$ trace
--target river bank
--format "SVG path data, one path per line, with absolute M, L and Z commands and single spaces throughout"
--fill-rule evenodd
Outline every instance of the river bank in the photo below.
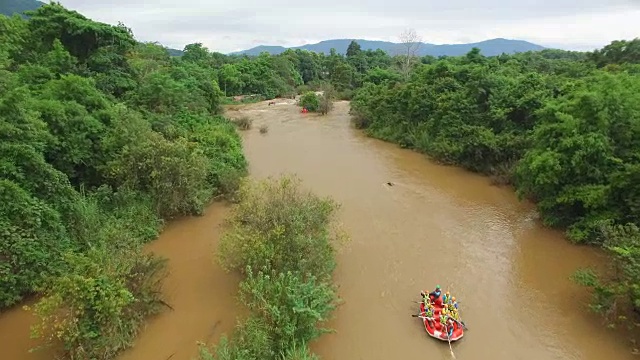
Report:
M 235 324 L 236 316 L 242 311 L 235 298 L 237 290 L 238 276 L 224 272 L 213 260 L 212 255 L 220 235 L 220 227 L 226 215 L 228 206 L 222 203 L 214 203 L 208 207 L 204 216 L 184 218 L 170 222 L 159 238 L 146 246 L 147 250 L 169 259 L 168 265 L 169 275 L 164 283 L 164 294 L 166 302 L 173 307 L 150 319 L 137 338 L 135 346 L 122 354 L 118 359 L 193 359 L 197 354 L 196 341 L 216 342 L 222 333 L 232 330 Z M 0 315 L 0 346 L 2 358 L 17 360 L 49 360 L 53 358 L 52 352 L 46 350 L 29 353 L 29 348 L 36 346 L 36 342 L 29 339 L 29 327 L 36 318 L 20 307 L 16 307 Z

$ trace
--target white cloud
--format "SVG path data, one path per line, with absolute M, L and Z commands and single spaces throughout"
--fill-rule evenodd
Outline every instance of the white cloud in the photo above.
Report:
M 281 0 L 264 1 L 256 0 L 217 1 L 195 0 L 107 0 L 103 1 L 61 0 L 62 4 L 96 20 L 114 24 L 120 21 L 132 29 L 139 40 L 156 41 L 168 46 L 181 49 L 188 43 L 201 42 L 212 50 L 226 52 L 250 48 L 259 44 L 293 46 L 335 38 L 358 38 L 397 41 L 397 36 L 404 28 L 415 28 L 426 43 L 451 43 L 474 42 L 499 37 L 527 40 L 543 45 L 571 49 L 590 49 L 603 46 L 615 39 L 630 39 L 640 35 L 640 7 L 637 0 L 519 0 L 460 0 L 440 1 L 409 0 L 390 2 L 386 0 L 329 0 L 304 3 Z

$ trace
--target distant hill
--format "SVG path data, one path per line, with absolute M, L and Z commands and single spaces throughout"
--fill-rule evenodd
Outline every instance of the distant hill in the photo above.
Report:
M 514 40 L 498 38 L 475 43 L 461 44 L 447 44 L 439 45 L 426 43 L 422 43 L 418 52 L 419 56 L 429 55 L 438 57 L 441 56 L 459 56 L 468 53 L 472 48 L 476 47 L 480 49 L 482 54 L 486 56 L 495 56 L 504 53 L 510 54 L 519 52 L 536 51 L 544 50 L 545 47 L 522 40 Z M 326 40 L 315 44 L 311 44 L 295 47 L 291 47 L 291 49 L 303 49 L 315 52 L 328 54 L 331 48 L 335 48 L 337 53 L 345 54 L 350 42 L 354 40 L 360 45 L 362 50 L 373 50 L 380 49 L 391 54 L 401 53 L 403 48 L 403 44 L 383 41 L 376 41 L 359 39 L 335 39 L 333 40 Z M 271 54 L 279 54 L 287 50 L 287 47 L 277 46 L 265 46 L 261 45 L 247 50 L 231 53 L 234 54 L 245 54 L 251 56 L 259 55 L 262 52 L 267 52 Z
M 174 49 L 170 48 L 167 48 L 167 52 L 168 51 L 170 56 L 178 57 L 183 55 L 185 53 L 181 50 Z
M 33 0 L 0 0 L 0 13 L 7 16 L 11 16 L 16 13 L 18 13 L 24 16 L 23 11 L 34 10 L 45 4 L 44 2 Z
M 439 45 L 424 43 L 419 47 L 418 55 L 423 56 L 428 55 L 437 56 L 459 56 L 468 53 L 472 48 L 478 47 L 484 56 L 493 56 L 505 53 L 509 54 L 520 52 L 545 50 L 545 47 L 525 41 L 497 38 L 476 43 L 462 44 L 449 44 Z M 0 14 L 11 16 L 16 13 L 23 14 L 24 11 L 35 10 L 46 3 L 35 0 L 0 0 Z M 295 47 L 290 49 L 304 49 L 315 52 L 329 54 L 331 48 L 335 48 L 338 53 L 345 54 L 352 39 L 336 39 Z M 373 50 L 380 49 L 392 55 L 401 52 L 403 48 L 402 44 L 392 42 L 355 39 L 363 50 Z M 288 49 L 284 46 L 266 46 L 262 45 L 244 51 L 236 52 L 231 54 L 244 54 L 252 56 L 258 55 L 262 52 L 267 52 L 271 54 L 280 54 Z M 169 48 L 168 51 L 171 56 L 183 56 L 183 51 Z

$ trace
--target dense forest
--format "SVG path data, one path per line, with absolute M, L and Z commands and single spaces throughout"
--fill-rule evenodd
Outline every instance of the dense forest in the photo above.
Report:
M 640 40 L 616 41 L 592 54 L 555 50 L 486 57 L 476 48 L 463 57 L 390 56 L 383 51 L 363 50 L 353 41 L 344 56 L 332 51 L 328 56 L 303 50 L 288 50 L 279 55 L 229 56 L 214 52 L 197 43 L 187 45 L 179 57 L 158 44 L 137 42 L 127 26 L 98 23 L 53 2 L 27 14 L 29 18 L 0 16 L 0 258 L 0 309 L 12 306 L 35 294 L 39 297 L 34 310 L 41 318 L 35 334 L 65 345 L 64 350 L 73 358 L 110 358 L 131 344 L 144 318 L 165 306 L 160 289 L 165 269 L 163 259 L 142 251 L 143 244 L 157 237 L 165 222 L 180 215 L 201 214 L 211 200 L 233 194 L 237 203 L 220 250 L 220 262 L 227 268 L 244 274 L 240 295 L 248 305 L 264 309 L 238 327 L 237 335 L 211 353 L 203 349 L 202 358 L 313 358 L 305 344 L 322 333 L 315 325 L 328 317 L 336 302 L 331 276 L 335 264 L 333 243 L 339 237 L 328 230 L 336 204 L 301 191 L 292 180 L 260 184 L 244 183 L 247 165 L 235 125 L 222 115 L 222 105 L 240 100 L 236 95 L 258 95 L 245 99 L 288 97 L 321 89 L 341 99 L 350 99 L 354 124 L 369 135 L 420 151 L 439 161 L 490 175 L 496 183 L 513 185 L 521 198 L 535 201 L 546 225 L 566 229 L 570 240 L 604 247 L 614 258 L 615 272 L 599 275 L 587 270 L 576 273 L 576 280 L 594 289 L 593 309 L 622 320 L 626 308 L 640 309 Z M 293 248 L 318 255 L 300 264 L 280 255 Z M 248 254 L 238 238 L 252 241 L 257 252 Z
M 141 252 L 141 245 L 157 236 L 166 220 L 186 214 L 200 214 L 212 198 L 232 192 L 247 169 L 239 135 L 231 122 L 220 115 L 223 95 L 216 82 L 216 72 L 190 51 L 182 58 L 173 58 L 159 45 L 138 43 L 127 28 L 94 22 L 57 4 L 43 6 L 30 14 L 30 19 L 0 16 L 0 230 L 0 308 L 14 305 L 30 294 L 42 295 L 34 309 L 43 321 L 35 330 L 42 336 L 61 341 L 71 358 L 108 358 L 129 345 L 145 316 L 164 307 L 159 288 L 164 272 L 163 259 Z

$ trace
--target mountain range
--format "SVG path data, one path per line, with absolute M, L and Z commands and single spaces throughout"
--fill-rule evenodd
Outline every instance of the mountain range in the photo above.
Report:
M 469 52 L 472 48 L 476 47 L 480 49 L 482 54 L 486 56 L 495 56 L 504 53 L 510 54 L 519 52 L 536 51 L 544 50 L 545 47 L 522 40 L 513 40 L 501 38 L 498 38 L 475 43 L 459 44 L 447 44 L 439 45 L 421 42 L 416 55 L 423 56 L 430 55 L 435 57 L 444 56 L 460 56 Z M 310 44 L 289 48 L 292 49 L 302 49 L 320 53 L 328 54 L 331 48 L 335 49 L 337 53 L 345 54 L 349 45 L 352 40 L 357 42 L 360 46 L 362 50 L 373 50 L 380 49 L 392 55 L 404 52 L 404 44 L 384 41 L 380 41 L 359 39 L 335 39 L 333 40 L 327 40 L 314 44 Z M 261 45 L 250 49 L 231 53 L 234 54 L 245 54 L 251 56 L 258 55 L 262 52 L 267 52 L 271 54 L 279 54 L 289 49 L 281 46 L 265 46 Z
M 545 47 L 525 41 L 498 38 L 475 43 L 461 44 L 447 44 L 439 45 L 427 43 L 421 43 L 416 55 L 422 56 L 429 55 L 437 57 L 442 56 L 459 56 L 468 53 L 472 48 L 476 47 L 480 49 L 482 54 L 486 56 L 495 56 L 504 53 L 508 54 L 522 52 L 543 50 Z M 380 49 L 392 55 L 402 53 L 403 45 L 399 43 L 360 39 L 334 39 L 322 41 L 318 43 L 293 47 L 289 49 L 303 49 L 315 52 L 328 54 L 333 47 L 338 54 L 345 54 L 350 42 L 354 40 L 359 44 L 362 50 L 373 50 Z M 29 10 L 34 10 L 45 4 L 36 0 L 0 0 L 0 13 L 9 16 Z M 264 51 L 274 55 L 286 51 L 288 47 L 278 46 L 269 46 L 261 45 L 250 49 L 231 53 L 230 54 L 255 56 Z M 169 53 L 173 56 L 180 56 L 184 53 L 180 50 L 168 48 Z
M 0 13 L 7 16 L 11 16 L 16 13 L 20 13 L 23 17 L 23 11 L 34 10 L 45 4 L 43 2 L 35 0 L 0 0 Z

